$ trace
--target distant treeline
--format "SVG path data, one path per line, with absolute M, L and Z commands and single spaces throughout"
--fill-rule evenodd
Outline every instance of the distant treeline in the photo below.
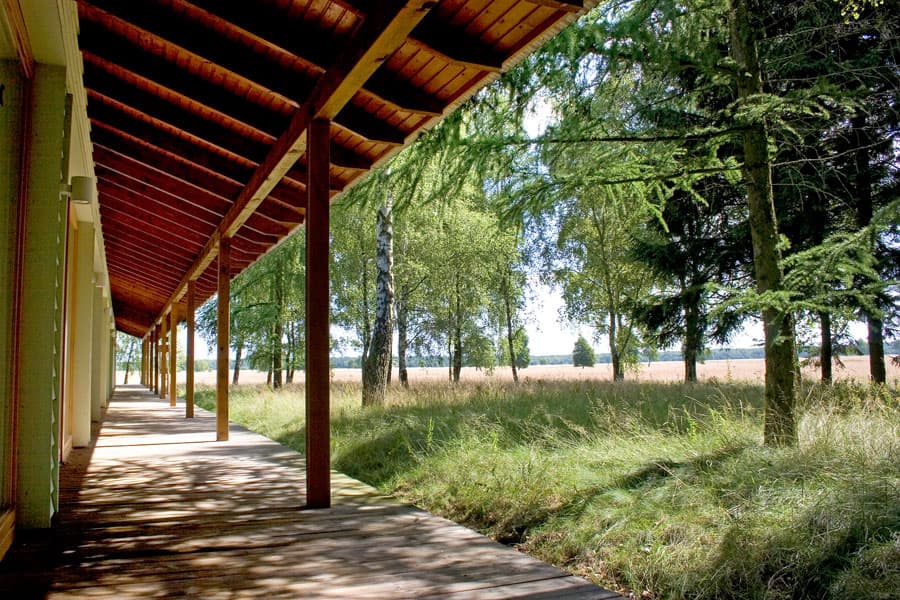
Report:
M 710 350 L 703 358 L 707 360 L 742 359 L 759 359 L 764 358 L 763 348 L 745 348 L 735 349 L 727 348 Z M 567 354 L 547 355 L 532 355 L 530 365 L 573 365 L 573 358 L 571 353 Z M 408 367 L 449 367 L 449 360 L 447 356 L 413 357 L 408 358 Z M 655 361 L 663 362 L 670 361 L 682 361 L 681 351 L 664 351 L 658 352 L 655 356 L 641 355 L 641 362 Z M 360 357 L 331 357 L 331 368 L 360 368 Z M 611 355 L 607 353 L 600 353 L 595 356 L 597 364 L 611 364 Z M 398 358 L 394 357 L 395 365 Z
M 719 348 L 706 351 L 702 360 L 721 360 L 760 359 L 764 358 L 764 351 L 760 346 L 751 348 Z M 555 355 L 531 355 L 531 365 L 571 365 L 573 361 L 572 354 L 559 354 Z M 447 356 L 416 357 L 412 355 L 407 362 L 409 367 L 449 367 L 449 362 Z M 681 351 L 671 351 L 661 351 L 652 356 L 641 354 L 641 363 L 682 361 Z M 331 368 L 361 368 L 360 357 L 335 356 L 331 358 Z M 195 371 L 215 370 L 216 366 L 215 359 L 197 359 Z M 900 355 L 900 340 L 885 344 L 885 352 L 889 355 Z M 596 364 L 608 364 L 612 361 L 609 353 L 598 353 L 596 357 Z M 857 350 L 859 354 L 868 355 L 868 346 L 860 339 Z M 242 361 L 242 368 L 251 368 L 247 361 Z M 801 356 L 807 356 L 807 352 L 801 352 Z M 394 364 L 397 365 L 397 357 L 394 357 Z M 231 369 L 235 361 L 231 361 Z
M 749 359 L 764 359 L 764 352 L 762 348 L 724 348 L 708 350 L 701 359 L 706 360 Z M 660 351 L 651 356 L 643 352 L 640 356 L 641 363 L 683 361 L 681 351 L 671 351 Z M 532 357 L 531 364 L 536 365 L 557 365 L 572 364 L 573 360 L 571 354 L 563 355 L 538 355 Z M 611 364 L 611 355 L 607 353 L 599 353 L 594 356 L 597 364 Z

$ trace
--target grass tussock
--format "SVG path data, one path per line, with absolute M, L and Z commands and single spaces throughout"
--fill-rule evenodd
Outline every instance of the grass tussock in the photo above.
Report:
M 333 389 L 332 454 L 335 468 L 378 487 L 611 588 L 655 598 L 873 598 L 900 598 L 900 407 L 895 392 L 858 385 L 810 388 L 801 407 L 799 446 L 776 449 L 761 447 L 762 391 L 760 386 L 563 382 L 533 382 L 522 385 L 427 385 L 410 390 L 394 389 L 386 406 L 362 410 L 357 385 L 336 385 Z M 263 387 L 232 387 L 232 419 L 300 451 L 304 446 L 302 386 L 273 392 Z M 211 391 L 197 390 L 202 405 L 214 402 Z

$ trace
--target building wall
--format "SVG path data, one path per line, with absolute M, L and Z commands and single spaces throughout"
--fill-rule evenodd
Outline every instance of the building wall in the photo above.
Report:
M 14 489 L 12 463 L 14 437 L 12 379 L 14 354 L 13 341 L 13 323 L 15 275 L 17 206 L 19 182 L 21 111 L 23 83 L 18 61 L 0 60 L 0 85 L 4 86 L 3 103 L 0 107 L 0 198 L 0 466 L 0 515 L 11 509 L 14 499 Z M 0 556 L 10 540 L 11 530 L 0 531 Z
M 87 203 L 70 203 L 61 191 L 72 175 L 94 177 L 81 56 L 77 44 L 77 4 L 72 0 L 20 0 L 9 5 L 22 10 L 27 34 L 25 51 L 20 53 L 7 36 L 9 12 L 0 9 L 0 265 L 0 559 L 4 555 L 16 529 L 50 527 L 59 502 L 58 483 L 63 441 L 68 437 L 71 445 L 84 446 L 90 443 L 92 391 L 95 385 L 101 386 L 103 403 L 113 387 L 103 379 L 109 372 L 111 308 L 97 198 Z M 23 64 L 17 56 L 33 56 L 35 66 L 32 79 L 25 79 Z M 100 373 L 94 378 L 94 362 L 99 363 Z M 99 285 L 99 306 L 94 300 Z
M 61 345 L 67 221 L 67 201 L 59 195 L 63 177 L 68 168 L 63 165 L 64 152 L 66 113 L 66 69 L 62 67 L 37 64 L 33 80 L 31 129 L 27 179 L 28 188 L 24 220 L 24 256 L 20 316 L 18 424 L 16 509 L 18 526 L 25 528 L 47 528 L 58 507 L 59 431 L 61 379 Z

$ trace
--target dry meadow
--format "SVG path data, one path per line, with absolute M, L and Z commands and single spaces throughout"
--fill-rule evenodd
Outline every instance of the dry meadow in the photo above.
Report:
M 701 381 L 736 382 L 763 382 L 765 362 L 761 359 L 737 359 L 733 360 L 708 360 L 698 365 L 698 376 Z M 591 368 L 574 367 L 570 365 L 534 365 L 520 371 L 520 378 L 532 381 L 587 380 L 610 380 L 612 376 L 611 365 L 602 364 Z M 650 382 L 677 382 L 683 380 L 683 363 L 674 361 L 642 363 L 637 371 L 628 371 L 626 379 Z M 868 356 L 863 356 L 842 357 L 843 367 L 836 366 L 834 370 L 835 380 L 867 381 L 868 377 Z M 461 380 L 473 383 L 512 380 L 511 370 L 506 367 L 497 368 L 490 372 L 468 367 L 462 369 Z M 410 382 L 446 381 L 449 375 L 447 367 L 409 369 Z M 334 369 L 332 373 L 333 381 L 341 383 L 359 382 L 361 378 L 360 369 Z M 266 372 L 242 369 L 239 380 L 240 384 L 266 383 Z M 888 383 L 894 386 L 900 385 L 900 368 L 891 364 L 889 356 L 887 371 Z M 215 385 L 215 373 L 211 371 L 196 374 L 197 383 Z M 803 367 L 803 377 L 811 379 L 819 378 L 815 368 Z M 303 382 L 303 372 L 299 371 L 295 376 L 295 383 Z M 393 374 L 394 382 L 398 379 L 396 368 Z M 178 380 L 183 382 L 183 377 L 179 376 Z

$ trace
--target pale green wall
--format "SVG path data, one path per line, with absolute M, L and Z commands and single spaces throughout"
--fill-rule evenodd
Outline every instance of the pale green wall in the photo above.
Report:
M 0 177 L 0 465 L 5 467 L 11 460 L 12 431 L 8 431 L 8 421 L 12 408 L 11 376 L 13 367 L 12 324 L 15 250 L 15 226 L 17 219 L 18 174 L 20 162 L 20 142 L 22 82 L 19 62 L 0 60 L 0 84 L 4 85 L 3 104 L 0 108 Z M 0 471 L 0 507 L 11 499 L 11 482 L 5 480 L 7 469 L 3 467 Z
M 58 502 L 59 411 L 61 326 L 64 265 L 60 259 L 66 242 L 66 202 L 60 198 L 65 114 L 66 87 L 65 68 L 37 64 L 34 78 L 32 131 L 26 226 L 21 325 L 19 408 L 17 511 L 18 525 L 23 528 L 48 528 Z

